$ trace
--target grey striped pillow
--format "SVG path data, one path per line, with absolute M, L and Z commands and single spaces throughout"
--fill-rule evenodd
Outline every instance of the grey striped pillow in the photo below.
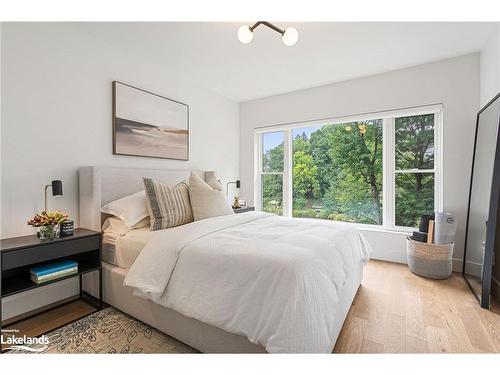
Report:
M 153 231 L 182 225 L 193 221 L 193 214 L 190 202 L 189 191 L 188 185 L 184 182 L 179 183 L 172 187 L 166 185 L 148 178 L 143 178 L 145 187 L 147 208 L 150 214 L 150 229 Z

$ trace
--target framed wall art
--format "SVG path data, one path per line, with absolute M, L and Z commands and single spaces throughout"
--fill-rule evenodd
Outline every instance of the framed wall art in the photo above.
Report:
M 189 160 L 189 106 L 183 103 L 119 82 L 114 80 L 113 85 L 113 154 L 184 160 Z

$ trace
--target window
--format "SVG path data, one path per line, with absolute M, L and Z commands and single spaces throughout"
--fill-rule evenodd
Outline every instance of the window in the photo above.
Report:
M 262 133 L 262 147 L 261 179 L 262 203 L 262 211 L 283 215 L 283 180 L 284 158 L 284 136 L 283 132 Z
M 441 210 L 439 158 L 439 127 L 441 116 L 441 106 L 434 106 L 413 111 L 397 111 L 338 120 L 293 125 L 281 128 L 259 129 L 255 137 L 258 149 L 258 172 L 256 176 L 255 202 L 262 210 L 288 216 L 308 218 L 317 218 L 390 227 L 416 227 L 421 214 Z
M 434 114 L 424 114 L 424 115 L 401 117 L 395 118 L 395 222 L 396 226 L 414 227 L 418 225 L 419 219 L 422 214 L 434 211 L 434 186 L 435 182 L 434 173 Z
M 293 167 L 292 171 L 293 191 L 293 217 L 311 217 L 370 224 L 382 225 L 382 119 L 361 121 L 307 128 L 293 129 Z

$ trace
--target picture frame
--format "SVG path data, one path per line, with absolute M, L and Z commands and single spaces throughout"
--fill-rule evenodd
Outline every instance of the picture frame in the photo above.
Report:
M 189 157 L 189 105 L 118 81 L 112 81 L 112 88 L 113 155 L 120 155 L 147 157 L 188 161 Z

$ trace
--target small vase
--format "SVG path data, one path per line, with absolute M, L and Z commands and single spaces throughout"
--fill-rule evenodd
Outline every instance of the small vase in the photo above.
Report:
M 59 224 L 51 224 L 53 225 L 48 225 L 40 226 L 37 233 L 38 237 L 42 240 L 47 240 L 57 238 L 59 238 L 60 234 L 60 228 Z

